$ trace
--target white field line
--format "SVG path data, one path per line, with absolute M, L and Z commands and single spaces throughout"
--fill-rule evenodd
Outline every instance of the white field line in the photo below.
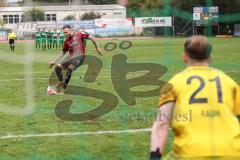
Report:
M 81 132 L 74 132 L 58 133 L 54 133 L 38 134 L 34 134 L 16 135 L 11 135 L 1 136 L 0 139 L 22 139 L 38 137 L 61 137 L 72 136 L 89 135 L 94 135 L 111 134 L 116 134 L 133 133 L 146 132 L 150 132 L 151 130 L 151 128 L 146 128 L 144 129 L 136 129 L 118 130 L 100 131 L 91 132 L 87 131 Z
M 30 79 L 28 78 L 12 78 L 8 79 L 0 79 L 0 82 L 4 82 L 19 81 L 25 81 Z M 48 77 L 40 77 L 38 78 L 33 78 L 29 80 L 47 80 L 50 78 Z M 96 77 L 102 77 L 109 78 L 113 76 L 109 75 L 99 75 Z M 47 72 L 33 72 L 33 74 L 42 74 L 46 73 L 51 74 Z M 240 72 L 240 71 L 231 71 L 227 72 L 224 73 L 236 73 Z M 167 74 L 168 76 L 172 76 L 176 74 Z M 76 79 L 80 77 L 78 76 L 73 77 L 71 78 L 76 78 Z M 8 73 L 0 73 L 0 75 L 3 74 L 8 74 Z M 9 75 L 10 74 L 12 73 L 9 73 Z M 84 73 L 83 75 L 85 75 Z
M 11 72 L 2 72 L 4 73 L 0 72 L 0 75 L 22 75 L 26 73 L 27 72 L 19 72 L 15 73 Z M 32 72 L 32 74 L 50 74 L 55 70 L 49 70 L 49 72 L 44 71 L 46 72 Z M 101 69 L 100 73 L 101 72 L 106 71 L 106 72 L 110 72 L 111 74 L 112 69 Z M 170 67 L 167 69 L 177 69 L 177 67 Z M 144 71 L 146 70 L 141 70 L 137 72 L 145 72 L 148 70 Z M 81 72 L 83 74 L 86 72 Z M 78 71 L 77 73 L 79 73 Z
M 30 72 L 22 72 L 12 73 L 6 72 L 4 73 L 0 73 L 0 75 L 22 75 L 25 74 Z M 51 74 L 52 72 L 53 71 L 49 72 L 31 72 L 29 73 L 36 74 Z M 234 71 L 223 72 L 226 73 L 236 73 L 240 72 L 240 70 L 232 70 Z M 101 71 L 107 70 L 105 71 L 111 71 L 111 69 L 102 69 Z M 147 72 L 145 71 L 137 71 L 140 72 Z M 85 74 L 85 72 L 80 73 L 83 74 Z M 174 68 L 168 68 L 171 69 L 176 69 Z
M 15 79 L 10 79 L 0 80 L 0 82 L 4 82 L 17 81 L 24 81 L 29 79 L 25 78 L 17 78 Z M 32 78 L 32 80 L 49 80 L 49 77 L 44 77 L 42 78 Z M 107 76 L 96 76 L 98 77 L 102 77 L 109 78 L 113 76 L 109 76 L 105 75 Z M 72 79 L 76 78 L 74 79 L 79 79 L 79 77 L 72 77 Z
M 0 82 L 4 82 L 15 81 L 24 81 L 29 79 L 25 78 L 17 78 L 15 79 L 10 79 L 0 80 Z M 51 78 L 47 77 L 42 77 L 44 78 L 32 78 L 32 80 L 48 80 Z M 112 77 L 110 76 L 103 76 L 106 77 Z M 72 77 L 75 78 L 80 78 L 78 77 Z M 101 77 L 100 75 L 99 77 Z

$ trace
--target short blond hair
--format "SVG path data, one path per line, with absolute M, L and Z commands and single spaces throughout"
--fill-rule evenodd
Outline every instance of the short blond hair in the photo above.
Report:
M 199 60 L 199 61 L 208 59 L 210 57 L 212 49 L 212 45 L 208 42 L 208 39 L 204 36 L 192 36 L 191 38 L 187 39 L 184 45 L 184 49 L 186 54 L 191 58 L 195 60 Z

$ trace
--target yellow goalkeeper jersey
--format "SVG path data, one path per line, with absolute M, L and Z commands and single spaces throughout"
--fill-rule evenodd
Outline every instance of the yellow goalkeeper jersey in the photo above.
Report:
M 174 101 L 175 105 L 173 111 L 171 125 L 175 136 L 173 144 L 172 153 L 181 157 L 189 158 L 194 157 L 198 157 L 221 156 L 219 157 L 231 156 L 240 157 L 240 125 L 238 120 L 240 113 L 240 88 L 236 82 L 219 70 L 206 66 L 192 66 L 187 68 L 182 72 L 174 76 L 169 82 L 171 87 L 163 87 L 160 97 L 159 105 L 169 102 Z
M 8 39 L 16 39 L 16 34 L 13 32 L 9 33 L 8 34 Z

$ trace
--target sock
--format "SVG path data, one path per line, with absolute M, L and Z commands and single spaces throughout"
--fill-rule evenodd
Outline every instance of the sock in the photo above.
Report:
M 15 50 L 15 46 L 13 46 L 13 52 Z
M 68 68 L 66 73 L 66 77 L 63 83 L 63 89 L 67 89 L 66 88 L 71 78 L 72 70 L 69 68 Z
M 55 69 L 55 71 L 60 82 L 61 81 L 62 83 L 63 79 L 62 74 L 62 69 L 58 66 L 56 66 Z

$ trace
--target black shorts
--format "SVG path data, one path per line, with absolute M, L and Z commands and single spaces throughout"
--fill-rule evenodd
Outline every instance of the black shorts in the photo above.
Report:
M 61 62 L 61 65 L 63 65 L 64 69 L 67 69 L 70 64 L 74 66 L 75 68 L 75 69 L 82 65 L 83 64 L 85 60 L 85 56 L 76 56 L 74 57 L 68 57 Z
M 15 39 L 9 39 L 9 44 L 14 44 L 15 43 Z

